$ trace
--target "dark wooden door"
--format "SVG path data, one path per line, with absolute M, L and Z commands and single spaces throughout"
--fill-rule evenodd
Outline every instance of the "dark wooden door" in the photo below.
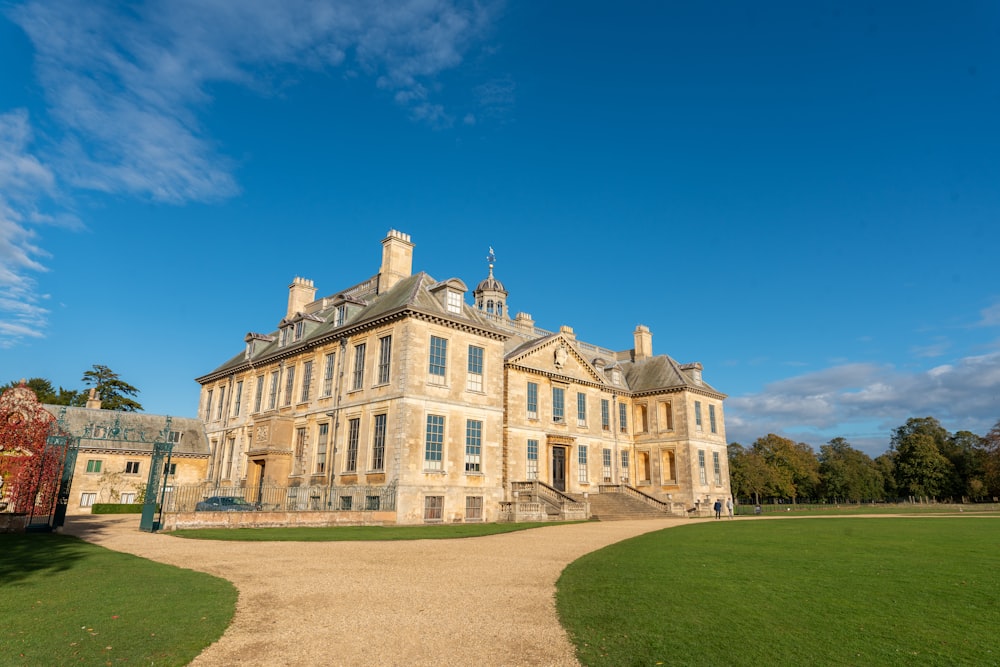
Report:
M 552 452 L 552 486 L 559 491 L 565 491 L 565 447 L 553 447 Z

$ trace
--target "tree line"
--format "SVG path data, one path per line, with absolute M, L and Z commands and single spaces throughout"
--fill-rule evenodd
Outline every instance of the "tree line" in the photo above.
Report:
M 1000 496 L 1000 421 L 984 436 L 967 431 L 950 433 L 933 417 L 909 418 L 905 424 L 893 430 L 889 450 L 874 459 L 854 447 L 844 438 L 838 437 L 821 446 L 818 455 L 810 445 L 771 434 L 759 438 L 748 447 L 733 442 L 727 447 L 733 496 L 757 503 L 773 501 L 802 502 L 867 502 L 908 498 L 961 501 L 967 498 L 976 501 Z
M 143 406 L 133 398 L 139 394 L 139 389 L 120 378 L 119 374 L 106 366 L 95 364 L 92 368 L 84 372 L 81 381 L 85 387 L 81 389 L 68 389 L 61 387 L 56 388 L 48 379 L 36 377 L 25 380 L 24 384 L 34 391 L 40 403 L 46 404 L 85 407 L 92 387 L 101 399 L 101 409 L 131 412 L 143 411 Z M 19 386 L 23 381 L 17 380 L 0 387 L 0 394 L 10 388 Z

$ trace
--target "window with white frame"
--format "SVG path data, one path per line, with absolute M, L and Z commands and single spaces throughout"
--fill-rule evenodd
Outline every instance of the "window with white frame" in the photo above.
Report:
M 528 480 L 534 480 L 538 478 L 538 448 L 539 440 L 529 439 L 527 442 L 527 465 L 526 474 Z
M 578 445 L 578 481 L 585 484 L 588 480 L 588 453 L 586 445 Z
M 447 293 L 447 310 L 452 313 L 461 314 L 462 312 L 463 300 L 461 292 L 450 290 Z
M 484 348 L 476 346 L 470 345 L 468 349 L 467 382 L 467 390 L 479 392 L 483 391 L 483 368 Z
M 224 403 L 226 388 L 221 386 L 218 391 L 218 399 L 217 412 L 216 419 L 222 419 L 224 412 Z
M 94 492 L 85 492 L 81 494 L 80 507 L 91 507 L 96 501 L 97 494 Z
M 467 496 L 466 498 L 465 521 L 483 521 L 483 496 Z
M 439 522 L 443 520 L 443 496 L 425 496 L 424 518 L 425 522 Z
M 335 363 L 335 353 L 329 353 L 325 355 L 322 396 L 326 397 L 332 395 Z
M 628 406 L 623 402 L 619 404 L 619 429 L 621 433 L 628 433 L 628 425 L 627 418 Z
M 304 321 L 302 320 L 295 323 L 295 341 L 301 340 L 303 336 L 305 325 Z
M 378 384 L 387 384 L 390 380 L 391 352 L 392 344 L 392 335 L 379 338 L 379 357 L 377 373 L 377 380 Z
M 257 376 L 256 389 L 254 399 L 254 413 L 260 413 L 262 406 L 264 383 L 264 375 Z
M 700 483 L 703 485 L 707 484 L 707 482 L 705 452 L 704 450 L 699 450 L 698 453 L 699 475 Z
M 630 468 L 629 451 L 623 450 L 621 453 L 621 469 L 620 473 L 621 481 L 626 484 L 629 482 L 630 476 L 629 472 Z
M 277 395 L 279 383 L 279 371 L 274 371 L 271 375 L 268 403 L 268 409 L 275 409 L 277 404 Z
M 465 473 L 477 473 L 481 472 L 482 421 L 476 420 L 467 420 L 466 430 Z
M 720 456 L 719 452 L 713 452 L 713 461 L 714 477 L 714 481 L 716 485 L 722 485 L 721 466 Z
M 559 423 L 565 423 L 565 390 L 560 387 L 552 387 L 552 411 L 553 421 Z
M 374 416 L 371 469 L 379 471 L 384 468 L 385 440 L 386 434 L 387 414 L 379 414 Z
M 609 448 L 603 448 L 602 467 L 602 477 L 604 483 L 612 483 L 612 450 Z
M 236 389 L 234 399 L 234 404 L 233 415 L 237 417 L 240 415 L 242 398 L 243 386 L 243 381 L 238 381 L 236 385 Z
M 431 336 L 430 342 L 429 361 L 429 373 L 432 381 L 436 383 L 445 383 L 446 373 L 447 351 L 447 339 L 442 338 L 435 336 Z
M 313 368 L 313 360 L 309 360 L 304 363 L 303 367 L 302 386 L 300 396 L 300 402 L 309 402 L 311 391 L 311 383 Z
M 365 343 L 360 343 L 354 347 L 354 360 L 353 379 L 352 386 L 353 390 L 359 390 L 363 388 L 366 345 Z
M 345 458 L 345 472 L 356 472 L 357 468 L 357 460 L 359 440 L 360 422 L 360 418 L 353 418 L 348 421 L 348 429 L 347 450 Z
M 286 369 L 284 396 L 284 405 L 287 406 L 291 405 L 293 397 L 293 393 L 295 372 L 295 365 L 290 365 Z
M 696 430 L 701 431 L 702 429 L 702 422 L 701 401 L 695 401 L 694 404 Z
M 206 402 L 205 419 L 207 421 L 211 420 L 211 415 L 213 402 L 213 398 L 214 390 L 210 389 L 207 392 Z
M 346 305 L 341 305 L 336 308 L 335 324 L 336 328 L 344 325 L 346 321 L 347 308 Z
M 133 504 L 135 501 L 136 493 L 132 492 L 128 492 L 126 493 L 122 493 L 119 498 L 119 502 L 123 504 Z
M 425 470 L 442 470 L 444 422 L 444 417 L 439 415 L 427 415 L 425 444 L 424 463 Z
M 526 405 L 527 417 L 530 419 L 538 419 L 538 384 L 533 382 L 527 382 L 527 394 Z
M 601 425 L 603 431 L 610 431 L 610 402 L 606 399 L 601 399 Z
M 583 392 L 577 392 L 577 416 L 578 426 L 586 426 L 587 411 L 586 410 L 586 394 Z
M 717 433 L 717 428 L 715 406 L 710 403 L 708 407 L 709 412 L 709 416 L 710 428 L 711 433 Z
M 316 462 L 315 463 L 315 472 L 320 474 L 325 472 L 326 464 L 328 440 L 329 440 L 329 423 L 322 423 L 318 425 Z

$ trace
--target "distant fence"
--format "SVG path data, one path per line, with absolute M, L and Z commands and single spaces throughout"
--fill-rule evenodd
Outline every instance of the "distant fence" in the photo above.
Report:
M 199 502 L 211 497 L 233 497 L 242 499 L 261 511 L 316 511 L 320 510 L 371 511 L 396 511 L 396 485 L 392 484 L 387 486 L 350 485 L 340 486 L 270 486 L 258 487 L 193 485 L 169 487 L 164 493 L 163 512 L 182 512 L 195 511 Z

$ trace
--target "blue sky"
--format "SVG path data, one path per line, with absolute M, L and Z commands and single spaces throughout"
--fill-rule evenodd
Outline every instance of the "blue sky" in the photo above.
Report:
M 486 275 L 486 251 L 493 245 L 511 309 L 531 313 L 543 329 L 571 325 L 583 341 L 628 350 L 637 323 L 651 327 L 655 352 L 705 364 L 705 379 L 726 394 L 727 438 L 746 444 L 772 431 L 817 447 L 838 435 L 875 456 L 887 448 L 890 431 L 911 416 L 936 416 L 950 430 L 987 431 L 1000 417 L 1000 51 L 1000 6 L 994 3 L 713 2 L 335 2 L 180 0 L 164 3 L 51 0 L 0 3 L 0 349 L 0 381 L 39 376 L 72 389 L 92 364 L 106 364 L 138 388 L 146 411 L 194 416 L 200 376 L 241 350 L 247 331 L 271 332 L 284 314 L 288 285 L 295 276 L 309 277 L 327 295 L 377 273 L 382 239 L 390 227 L 411 234 L 415 269 L 474 285 Z

